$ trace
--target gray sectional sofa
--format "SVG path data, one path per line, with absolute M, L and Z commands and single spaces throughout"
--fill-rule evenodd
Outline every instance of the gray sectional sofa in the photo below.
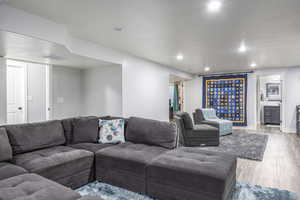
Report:
M 80 117 L 29 124 L 7 125 L 0 128 L 0 199 L 5 200 L 21 199 L 60 200 L 95 200 L 100 198 L 88 197 L 82 197 L 73 190 L 97 179 L 103 182 L 117 186 L 162 200 L 166 199 L 186 199 L 225 200 L 230 199 L 230 194 L 234 187 L 235 181 L 236 157 L 229 155 L 209 152 L 187 148 L 177 148 L 178 137 L 176 125 L 170 123 L 133 117 L 126 119 L 125 130 L 126 143 L 117 144 L 98 144 L 98 119 L 115 119 L 108 116 L 105 117 Z

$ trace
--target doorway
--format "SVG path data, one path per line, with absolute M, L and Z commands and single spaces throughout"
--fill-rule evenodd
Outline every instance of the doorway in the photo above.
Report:
M 262 131 L 269 132 L 281 132 L 283 127 L 283 93 L 282 89 L 283 81 L 281 74 L 272 74 L 270 75 L 262 75 L 258 76 L 258 84 L 257 97 L 258 95 L 257 102 L 257 121 L 258 129 Z
M 174 115 L 178 112 L 183 112 L 184 110 L 184 81 L 182 78 L 175 76 L 171 75 L 170 77 L 169 84 L 169 119 L 171 122 L 174 118 Z
M 25 94 L 27 93 L 26 88 L 27 90 L 26 83 L 26 64 L 24 63 L 20 63 L 12 61 L 8 61 L 7 64 L 7 123 L 11 124 L 14 123 L 25 123 L 27 120 L 27 111 L 26 96 Z
M 28 123 L 42 121 L 49 119 L 49 97 L 50 99 L 49 92 L 49 75 L 48 68 L 49 66 L 41 64 L 23 62 L 11 60 L 7 60 L 7 124 L 11 124 Z

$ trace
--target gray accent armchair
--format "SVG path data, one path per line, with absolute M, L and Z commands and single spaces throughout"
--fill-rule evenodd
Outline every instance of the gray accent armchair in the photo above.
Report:
M 220 137 L 221 136 L 223 136 L 227 135 L 232 134 L 232 128 L 233 124 L 231 121 L 227 120 L 220 119 L 216 116 L 216 112 L 214 109 L 208 108 L 209 109 L 205 108 L 203 109 L 196 109 L 194 113 L 193 114 L 194 122 L 196 125 L 205 124 L 210 125 L 214 127 L 218 128 Z
M 178 146 L 194 147 L 197 146 L 218 146 L 219 144 L 219 133 L 218 129 L 212 126 L 204 124 L 200 125 L 196 125 L 194 126 L 191 118 L 188 113 L 184 112 L 181 112 L 176 114 L 175 119 L 178 130 Z

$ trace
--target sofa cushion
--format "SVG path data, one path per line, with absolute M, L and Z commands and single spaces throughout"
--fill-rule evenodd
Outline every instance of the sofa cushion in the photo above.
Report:
M 12 149 L 10 144 L 9 141 L 6 130 L 5 128 L 1 128 L 0 126 L 0 162 L 10 160 L 12 159 Z
M 65 139 L 62 125 L 60 121 L 56 120 L 54 121 L 50 121 L 35 123 L 28 124 L 8 125 L 5 126 L 7 131 L 8 136 L 10 140 L 11 145 L 13 149 L 14 154 L 24 153 L 35 150 L 60 145 L 65 143 Z
M 99 150 L 115 145 L 116 144 L 108 144 L 92 143 L 78 143 L 76 144 L 70 144 L 69 146 L 76 149 L 82 149 L 95 153 Z
M 66 146 L 57 146 L 49 148 L 32 152 L 21 154 L 14 156 L 13 161 L 17 165 L 21 166 L 30 172 L 38 174 L 55 181 L 59 182 L 59 180 L 64 178 L 81 172 L 86 170 L 90 170 L 93 166 L 94 154 L 88 151 L 76 149 Z
M 62 119 L 61 122 L 63 126 L 65 138 L 66 138 L 66 144 L 71 144 L 73 139 L 73 128 L 72 123 L 74 119 L 75 118 L 65 118 L 67 119 Z
M 72 144 L 74 139 L 73 128 L 73 123 L 75 119 L 93 119 L 97 118 L 98 119 L 97 117 L 93 116 L 88 116 L 84 117 L 68 118 L 61 120 L 64 129 L 64 133 L 66 138 L 66 143 L 68 144 Z M 102 116 L 104 117 L 99 117 L 99 119 L 110 119 L 110 117 L 108 116 Z
M 99 118 L 97 117 L 85 117 L 83 118 L 76 118 L 72 121 L 73 129 L 73 143 L 93 142 L 97 142 L 98 140 L 98 136 L 99 124 L 98 122 Z
M 159 155 L 167 151 L 167 149 L 160 147 L 141 144 L 135 144 L 127 142 L 127 143 L 120 144 L 100 150 L 96 152 L 96 178 L 106 183 L 122 187 L 135 192 L 145 193 L 146 185 L 146 166 L 154 159 Z
M 131 117 L 128 122 L 128 124 L 126 134 L 126 140 L 135 143 L 140 143 L 159 146 L 164 147 L 170 149 L 172 149 L 176 147 L 177 138 L 177 134 L 176 125 L 172 123 L 153 120 L 149 119 L 145 119 L 141 118 Z
M 16 199 L 21 200 L 75 200 L 81 198 L 79 193 L 75 192 L 68 188 L 35 174 L 24 174 L 0 181 L 0 200 L 14 200 Z
M 1 180 L 15 176 L 26 173 L 28 172 L 23 168 L 19 166 L 6 162 L 0 162 L 0 180 Z
M 180 112 L 176 114 L 178 116 L 182 118 L 185 130 L 186 129 L 193 129 L 193 123 L 192 119 L 188 113 L 186 112 Z

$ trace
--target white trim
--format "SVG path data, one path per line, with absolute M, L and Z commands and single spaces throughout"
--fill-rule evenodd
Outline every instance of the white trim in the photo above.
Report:
M 24 66 L 24 122 L 27 123 L 28 121 L 28 73 L 27 69 L 28 67 L 26 63 Z
M 52 105 L 52 94 L 53 96 L 52 89 L 52 69 L 53 69 L 51 65 L 46 65 L 46 96 L 46 120 L 51 120 L 53 118 Z

